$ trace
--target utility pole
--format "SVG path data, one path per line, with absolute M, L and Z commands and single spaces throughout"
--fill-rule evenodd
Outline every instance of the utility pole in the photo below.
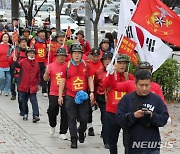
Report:
M 86 17 L 85 22 L 85 31 L 86 41 L 87 39 L 91 46 L 91 34 L 92 24 L 90 18 L 92 18 L 92 13 L 89 5 L 87 1 L 85 3 L 85 13 Z
M 12 19 L 17 18 L 19 18 L 19 1 L 17 0 L 11 0 L 11 22 L 12 20 Z

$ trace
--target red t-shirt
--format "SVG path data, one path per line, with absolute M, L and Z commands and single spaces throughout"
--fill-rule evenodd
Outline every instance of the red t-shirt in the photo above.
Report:
M 56 61 L 52 63 L 51 63 L 48 68 L 49 70 L 49 74 L 48 72 L 50 79 L 50 95 L 58 96 L 59 94 L 59 86 L 61 79 L 62 74 L 65 73 L 65 70 L 62 70 L 66 68 L 64 67 L 65 63 L 63 64 L 61 64 Z
M 57 42 L 51 42 L 51 45 L 50 44 L 49 63 L 55 62 L 56 61 L 56 56 L 55 55 L 58 48 L 61 48 L 61 46 L 57 44 Z M 65 48 L 66 49 L 66 53 L 68 54 L 68 46 L 66 44 L 64 44 L 63 48 Z M 66 58 L 67 59 L 67 58 Z M 67 60 L 66 61 L 67 61 Z
M 116 113 L 117 107 L 118 104 L 121 99 L 126 93 L 126 91 L 122 91 L 120 92 L 116 91 L 112 88 L 111 87 L 111 82 L 107 80 L 103 80 L 103 85 L 107 90 L 106 89 L 107 94 L 106 107 L 106 111 L 113 113 Z M 133 80 L 135 79 L 133 75 L 129 73 L 127 74 L 128 76 L 127 80 L 126 78 L 125 75 L 126 77 L 125 73 L 117 73 L 116 79 L 116 83 L 124 83 L 122 82 L 128 80 Z
M 73 65 L 71 61 L 65 65 L 65 67 L 64 71 L 62 75 L 63 76 L 61 77 L 66 79 L 66 94 L 70 96 L 75 97 L 76 93 L 77 92 L 81 90 L 87 91 L 88 87 L 88 81 L 87 83 L 88 79 L 87 78 L 93 75 L 92 74 L 92 73 L 87 63 L 86 62 L 82 62 L 78 65 Z M 70 65 L 68 68 L 69 63 Z
M 108 81 L 105 82 L 111 81 L 111 84 L 112 88 L 113 88 L 118 91 L 123 91 L 127 93 L 132 93 L 130 92 L 136 91 L 135 81 L 129 80 L 130 81 L 120 82 L 115 82 L 115 79 L 113 75 L 108 75 L 110 76 L 105 79 L 106 80 Z M 164 96 L 161 89 L 160 85 L 154 82 L 151 82 L 151 84 L 150 91 L 155 94 L 156 94 L 161 97 L 161 98 L 167 106 L 167 103 L 165 101 Z
M 8 56 L 9 44 L 5 44 L 1 43 L 0 46 L 0 68 L 9 68 L 10 66 L 9 62 L 8 61 Z
M 97 70 L 104 67 L 103 66 L 103 65 L 100 60 L 96 63 L 94 63 L 94 62 L 90 60 L 89 65 L 90 68 L 92 72 L 93 76 L 93 80 L 94 80 L 94 76 Z
M 47 48 L 46 43 L 44 43 L 36 41 L 35 45 L 34 46 L 34 50 L 35 48 L 37 55 L 36 53 L 35 60 L 38 62 L 42 62 L 46 63 L 47 59 L 47 49 L 46 51 Z

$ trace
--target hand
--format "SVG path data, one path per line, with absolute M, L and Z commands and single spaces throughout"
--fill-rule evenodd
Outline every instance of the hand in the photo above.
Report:
M 61 95 L 58 99 L 58 103 L 61 107 L 62 106 L 64 102 L 63 101 L 63 97 Z
M 152 117 L 152 112 L 150 111 L 146 111 L 149 115 L 150 113 L 150 117 Z
M 38 91 L 42 88 L 40 87 L 42 86 L 38 85 Z
M 13 56 L 13 61 L 16 62 L 17 60 L 17 58 L 14 54 Z
M 94 93 L 91 92 L 89 96 L 90 96 L 90 101 L 93 102 L 94 100 Z
M 106 71 L 109 72 L 111 74 L 115 73 L 114 72 L 114 65 L 111 63 L 107 66 Z
M 144 111 L 140 110 L 139 110 L 135 112 L 134 113 L 135 118 L 139 118 L 144 117 Z

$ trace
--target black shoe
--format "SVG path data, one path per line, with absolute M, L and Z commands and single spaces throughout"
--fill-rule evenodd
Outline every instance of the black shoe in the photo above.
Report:
M 79 141 L 80 143 L 84 143 L 86 135 L 84 132 L 83 133 L 79 133 Z
M 18 113 L 21 115 L 19 116 L 23 116 L 23 113 L 22 112 Z
M 16 100 L 16 96 L 14 95 L 12 95 L 11 98 L 11 100 Z
M 23 120 L 26 121 L 28 120 L 28 115 L 26 114 L 27 115 L 23 115 Z
M 104 144 L 104 147 L 107 149 L 109 149 L 109 144 Z
M 76 149 L 77 149 L 77 139 L 75 138 L 71 138 L 71 148 Z
M 88 136 L 95 136 L 95 135 L 93 127 L 92 127 L 88 129 Z
M 37 116 L 34 116 L 33 119 L 33 123 L 35 123 L 41 119 Z

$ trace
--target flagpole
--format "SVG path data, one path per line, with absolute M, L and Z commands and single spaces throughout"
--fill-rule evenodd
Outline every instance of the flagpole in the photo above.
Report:
M 133 16 L 137 8 L 137 4 L 138 5 L 140 0 L 138 0 L 135 6 L 135 8 L 132 13 L 131 17 L 126 27 L 125 28 L 125 29 L 123 33 L 118 41 L 117 45 L 114 52 L 113 57 L 111 61 L 111 64 L 113 64 L 117 54 L 118 54 L 118 51 L 122 42 L 128 27 Z M 107 77 L 109 74 L 109 70 L 106 75 Z
M 49 65 L 50 59 L 50 55 L 51 49 L 50 51 L 51 45 L 51 40 L 52 38 L 50 34 L 50 39 L 48 51 L 48 64 L 47 68 Z

